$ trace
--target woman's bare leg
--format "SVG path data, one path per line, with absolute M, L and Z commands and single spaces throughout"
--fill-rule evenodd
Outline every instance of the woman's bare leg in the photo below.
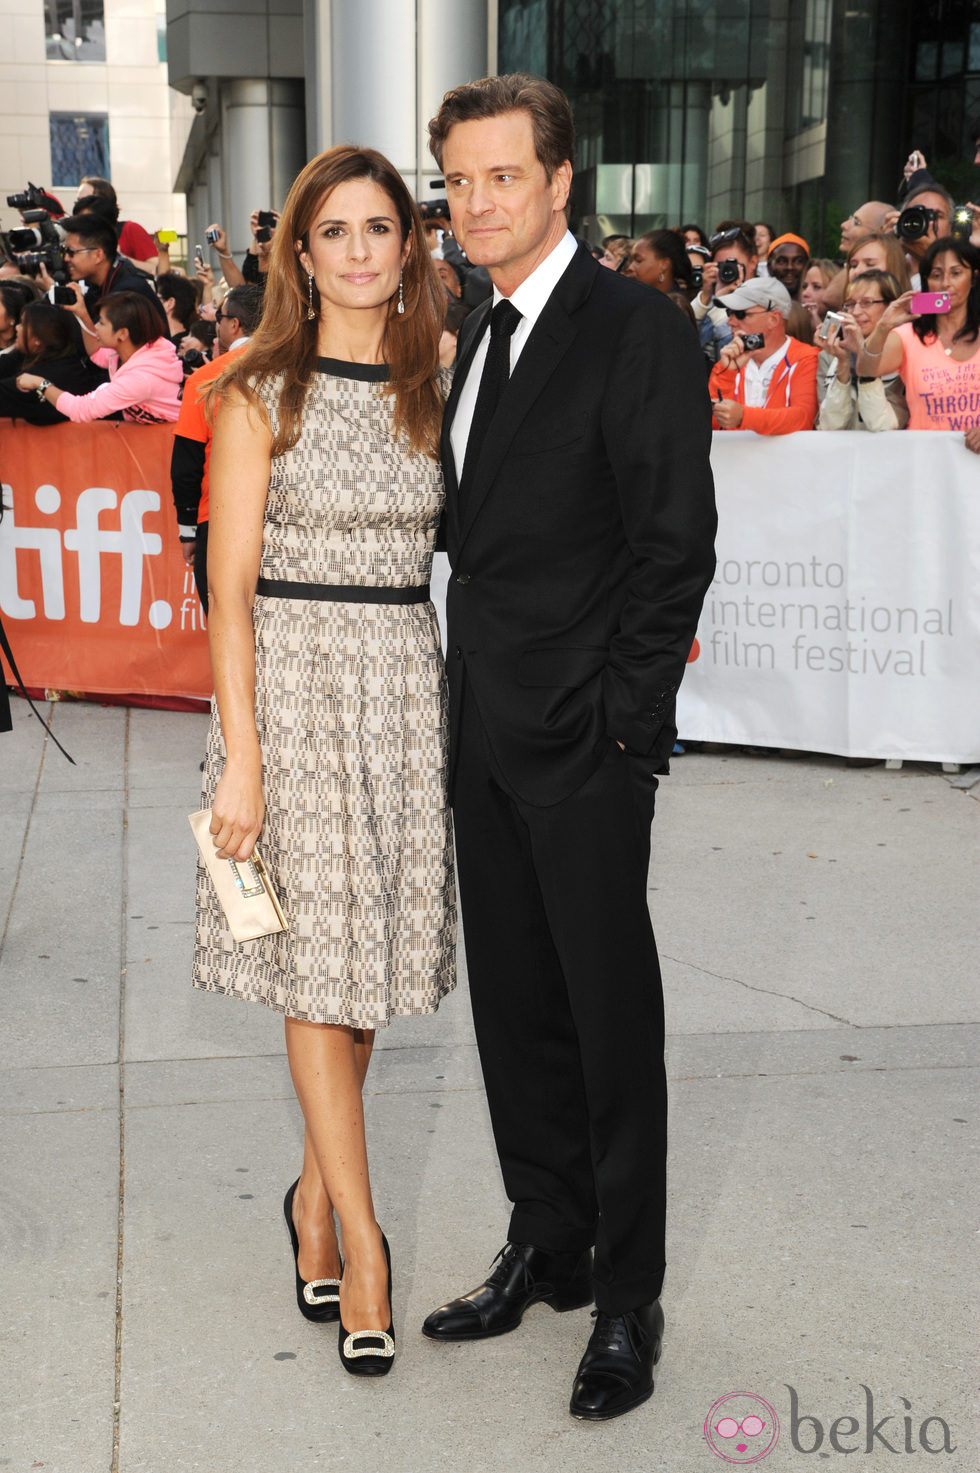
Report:
M 333 1206 L 320 1172 L 308 1127 L 305 1132 L 303 1167 L 294 1196 L 292 1214 L 300 1245 L 298 1268 L 302 1278 L 307 1281 L 324 1278 L 340 1278 L 340 1255 L 333 1214 Z M 362 1088 L 369 1064 L 375 1036 L 374 1030 L 352 1030 L 359 1082 Z
M 312 1277 L 336 1277 L 339 1266 L 335 1243 L 333 1257 L 330 1252 L 329 1206 L 336 1212 L 340 1224 L 345 1273 L 341 1285 L 341 1316 L 347 1329 L 386 1329 L 391 1317 L 387 1294 L 387 1271 L 370 1188 L 363 1114 L 362 1087 L 373 1042 L 373 1032 L 286 1018 L 286 1042 L 292 1078 L 306 1123 L 302 1200 L 297 1189 L 294 1217 L 302 1246 L 305 1231 L 313 1246 L 311 1265 L 301 1247 L 301 1275 L 323 1263 L 332 1264 L 332 1272 L 314 1273 Z M 319 1256 L 314 1245 L 319 1241 L 323 1254 Z

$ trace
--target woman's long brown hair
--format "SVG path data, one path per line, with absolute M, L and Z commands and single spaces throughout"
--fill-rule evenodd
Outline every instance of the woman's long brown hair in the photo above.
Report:
M 402 240 L 412 242 L 403 275 L 404 315 L 397 312 L 394 298 L 390 303 L 382 350 L 391 373 L 386 389 L 394 397 L 394 432 L 406 434 L 411 448 L 438 459 L 442 401 L 435 377 L 438 366 L 438 346 L 445 314 L 445 292 L 432 263 L 419 211 L 398 172 L 380 152 L 342 144 L 315 157 L 297 176 L 286 200 L 271 248 L 260 326 L 203 395 L 209 418 L 227 389 L 235 387 L 249 403 L 259 403 L 258 388 L 276 374 L 284 377 L 271 453 L 275 457 L 296 444 L 300 434 L 304 402 L 316 369 L 319 320 L 308 320 L 308 277 L 297 256 L 296 240 L 306 249 L 319 205 L 336 186 L 352 180 L 371 179 L 389 195 L 401 226 Z M 314 308 L 319 306 L 319 295 L 313 286 Z

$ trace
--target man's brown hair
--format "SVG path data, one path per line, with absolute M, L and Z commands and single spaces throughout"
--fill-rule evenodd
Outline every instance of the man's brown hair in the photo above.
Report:
M 445 142 L 451 128 L 460 122 L 491 118 L 512 112 L 525 111 L 530 115 L 536 156 L 544 168 L 549 183 L 560 164 L 572 161 L 574 146 L 574 125 L 568 99 L 562 90 L 545 79 L 531 74 L 519 72 L 485 78 L 456 87 L 445 94 L 437 114 L 428 124 L 430 150 L 441 170 Z

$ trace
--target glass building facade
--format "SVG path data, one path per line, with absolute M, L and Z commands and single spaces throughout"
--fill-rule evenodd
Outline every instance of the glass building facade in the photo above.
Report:
M 499 0 L 498 69 L 537 71 L 561 85 L 572 100 L 578 140 L 573 208 L 581 229 L 594 238 L 613 231 L 632 234 L 694 220 L 710 230 L 722 217 L 742 216 L 807 233 L 815 253 L 837 249 L 839 219 L 868 198 L 895 199 L 906 155 L 917 146 L 955 194 L 973 198 L 976 187 L 969 119 L 980 110 L 980 5 L 971 0 L 660 0 Z

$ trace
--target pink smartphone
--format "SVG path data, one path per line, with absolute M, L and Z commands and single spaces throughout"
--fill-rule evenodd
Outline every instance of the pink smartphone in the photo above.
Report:
M 950 298 L 948 292 L 931 292 L 927 291 L 914 293 L 909 304 L 911 312 L 918 314 L 943 314 L 950 312 Z

